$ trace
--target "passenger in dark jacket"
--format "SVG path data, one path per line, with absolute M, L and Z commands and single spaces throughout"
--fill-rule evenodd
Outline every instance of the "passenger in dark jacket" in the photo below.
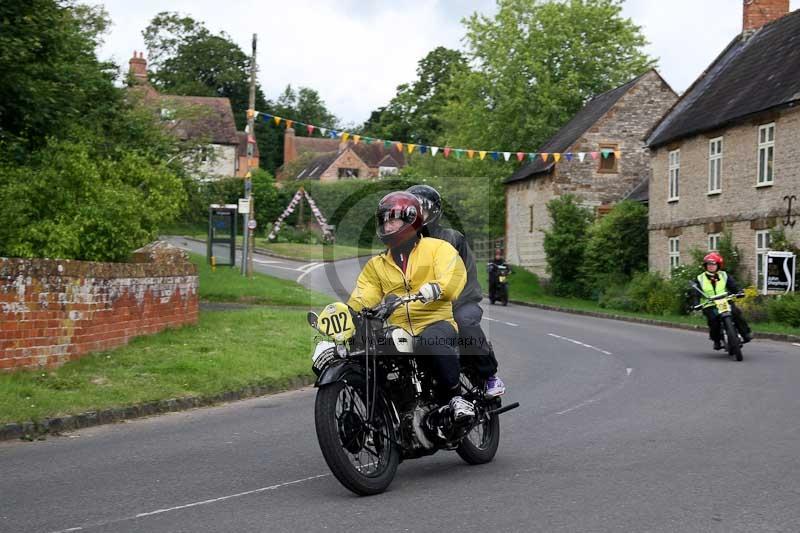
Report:
M 505 393 L 505 386 L 502 380 L 496 376 L 498 365 L 492 346 L 481 327 L 482 310 L 479 304 L 482 299 L 482 291 L 478 282 L 475 259 L 464 235 L 455 229 L 443 228 L 439 223 L 442 212 L 442 202 L 440 194 L 432 187 L 425 185 L 415 185 L 406 190 L 417 197 L 422 207 L 423 215 L 423 235 L 447 241 L 459 252 L 467 271 L 467 282 L 459 297 L 453 304 L 453 312 L 459 331 L 461 354 L 464 362 L 476 368 L 479 377 L 486 380 L 486 395 L 490 397 L 500 396 Z

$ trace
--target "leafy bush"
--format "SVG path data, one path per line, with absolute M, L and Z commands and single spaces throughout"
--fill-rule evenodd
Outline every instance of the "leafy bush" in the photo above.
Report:
M 777 297 L 769 301 L 767 305 L 768 316 L 771 321 L 788 325 L 792 327 L 796 327 L 800 328 L 800 295 L 796 294 L 791 294 Z
M 615 276 L 621 279 L 630 279 L 635 272 L 646 270 L 648 259 L 648 209 L 638 202 L 624 201 L 615 206 L 607 215 L 593 224 L 589 229 L 584 261 L 581 270 L 584 279 L 595 291 L 608 285 L 608 276 Z
M 99 261 L 124 261 L 130 252 L 154 239 L 161 225 L 172 221 L 182 207 L 185 200 L 178 176 L 165 165 L 152 162 L 146 157 L 131 151 L 114 158 L 97 156 L 87 142 L 52 140 L 33 160 L 22 166 L 0 162 L 0 256 L 66 258 Z
M 562 296 L 579 296 L 587 294 L 587 285 L 581 277 L 581 266 L 583 265 L 587 234 L 592 214 L 578 204 L 575 197 L 571 195 L 565 195 L 548 202 L 547 207 L 552 223 L 551 229 L 545 232 L 544 245 L 548 267 L 548 271 L 551 275 L 550 285 L 554 294 Z
M 751 322 L 765 322 L 769 320 L 767 304 L 770 300 L 770 298 L 759 293 L 757 289 L 753 287 L 744 288 L 745 298 L 737 300 L 736 304 L 743 312 L 747 320 Z
M 602 307 L 633 312 L 642 312 L 659 315 L 676 313 L 681 303 L 680 296 L 671 280 L 666 280 L 659 273 L 641 272 L 634 275 L 629 282 L 608 287 L 603 293 L 599 302 Z

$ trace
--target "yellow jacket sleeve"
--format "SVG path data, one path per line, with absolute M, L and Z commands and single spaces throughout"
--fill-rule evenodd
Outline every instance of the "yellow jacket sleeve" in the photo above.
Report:
M 380 279 L 375 269 L 374 260 L 370 260 L 359 275 L 354 289 L 347 303 L 349 306 L 358 311 L 365 307 L 373 307 L 379 303 L 385 295 L 381 287 Z
M 452 302 L 456 300 L 462 291 L 466 283 L 467 278 L 467 274 L 465 266 L 457 250 L 447 242 L 441 241 L 434 255 L 433 265 L 435 278 L 432 282 L 437 283 L 442 290 L 441 300 Z

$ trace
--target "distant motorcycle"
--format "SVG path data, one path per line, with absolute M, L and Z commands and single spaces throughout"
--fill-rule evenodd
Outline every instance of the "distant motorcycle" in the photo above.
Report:
M 693 284 L 692 287 L 696 290 L 706 299 L 714 303 L 714 311 L 719 317 L 721 322 L 722 338 L 722 343 L 724 348 L 732 359 L 739 361 L 743 360 L 742 346 L 743 344 L 737 327 L 733 317 L 731 304 L 733 300 L 745 297 L 743 293 L 731 294 L 726 293 L 709 298 L 707 298 L 699 287 Z M 694 310 L 701 310 L 704 306 L 701 304 L 693 307 Z
M 487 268 L 489 275 L 490 282 L 489 293 L 489 298 L 492 305 L 497 301 L 501 302 L 506 307 L 508 303 L 508 277 L 510 273 L 510 269 L 506 264 L 500 265 L 489 262 Z
M 319 315 L 308 313 L 308 323 L 329 339 L 318 343 L 312 357 L 312 368 L 316 375 L 315 425 L 319 444 L 326 462 L 334 475 L 346 488 L 359 495 L 382 493 L 391 483 L 400 461 L 433 454 L 439 450 L 455 450 L 468 464 L 482 464 L 493 460 L 498 447 L 500 432 L 499 415 L 518 406 L 518 402 L 502 408 L 500 398 L 486 398 L 482 381 L 468 367 L 463 367 L 460 381 L 462 397 L 474 405 L 476 416 L 472 422 L 456 423 L 447 411 L 440 410 L 434 399 L 435 382 L 429 371 L 418 364 L 413 355 L 418 340 L 401 328 L 387 324 L 386 320 L 399 306 L 422 299 L 419 294 L 403 297 L 387 298 L 376 307 L 362 309 L 354 319 L 347 305 L 341 302 L 330 303 Z

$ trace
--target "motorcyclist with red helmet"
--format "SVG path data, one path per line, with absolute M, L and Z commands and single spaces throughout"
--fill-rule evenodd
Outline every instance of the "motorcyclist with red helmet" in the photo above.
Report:
M 462 359 L 467 360 L 475 367 L 480 378 L 486 380 L 485 391 L 488 397 L 502 396 L 506 390 L 504 382 L 497 374 L 498 364 L 492 345 L 488 340 L 481 326 L 482 310 L 479 304 L 484 296 L 477 278 L 477 270 L 474 256 L 464 235 L 455 229 L 442 227 L 440 223 L 442 211 L 442 199 L 440 193 L 429 185 L 419 184 L 408 188 L 407 192 L 415 195 L 420 202 L 424 214 L 423 235 L 446 241 L 457 250 L 467 269 L 467 284 L 453 306 L 454 317 L 458 325 Z
M 694 291 L 694 305 L 698 305 L 703 299 L 703 312 L 706 317 L 709 329 L 709 335 L 714 344 L 714 349 L 719 350 L 723 349 L 722 342 L 721 322 L 710 298 L 724 293 L 733 294 L 739 293 L 740 289 L 733 277 L 724 271 L 724 259 L 718 252 L 711 252 L 704 257 L 703 262 L 704 272 L 698 275 L 695 286 L 706 296 L 702 299 L 698 292 Z M 734 322 L 741 336 L 744 344 L 749 342 L 753 336 L 741 310 L 731 301 L 731 309 Z
M 377 234 L 389 249 L 369 260 L 358 277 L 355 288 L 347 304 L 355 310 L 375 306 L 385 299 L 419 293 L 423 298 L 422 302 L 412 302 L 396 310 L 389 318 L 389 323 L 401 327 L 418 338 L 419 350 L 414 354 L 421 357 L 421 363 L 430 365 L 439 386 L 439 401 L 447 407 L 456 422 L 471 420 L 475 415 L 474 406 L 459 395 L 460 363 L 456 347 L 458 336 L 452 305 L 464 288 L 467 276 L 464 264 L 456 250 L 448 242 L 419 235 L 423 220 L 421 206 L 415 196 L 406 192 L 393 192 L 381 198 L 377 210 Z

